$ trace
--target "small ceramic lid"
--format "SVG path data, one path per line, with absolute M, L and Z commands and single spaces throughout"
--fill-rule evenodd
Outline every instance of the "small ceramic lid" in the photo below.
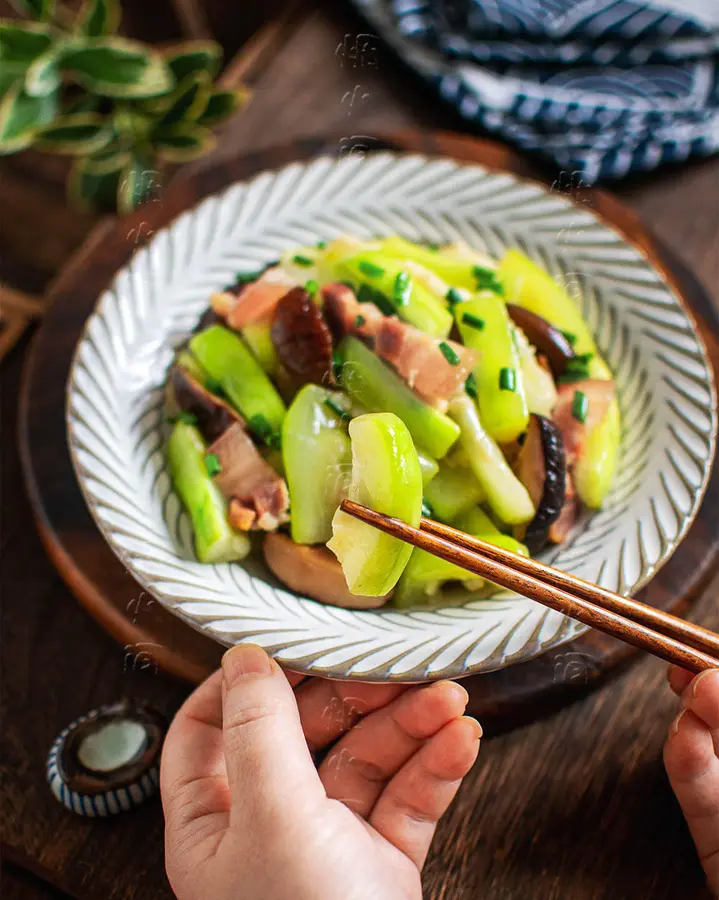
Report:
M 82 816 L 101 817 L 113 815 L 139 805 L 155 794 L 159 786 L 159 765 L 161 749 L 167 726 L 166 720 L 155 710 L 141 703 L 124 700 L 118 703 L 101 707 L 74 721 L 58 736 L 51 748 L 47 764 L 47 775 L 52 794 L 67 808 Z

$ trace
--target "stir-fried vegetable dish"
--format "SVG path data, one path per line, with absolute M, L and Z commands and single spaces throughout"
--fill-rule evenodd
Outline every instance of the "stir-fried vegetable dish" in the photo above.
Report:
M 243 560 L 260 541 L 265 561 L 276 577 L 297 592 L 340 607 L 371 608 L 390 602 L 401 608 L 428 602 L 447 585 L 461 583 L 468 590 L 489 594 L 494 589 L 464 570 L 380 532 L 337 509 L 345 496 L 416 526 L 423 514 L 525 555 L 565 541 L 583 509 L 600 507 L 612 483 L 620 435 L 619 409 L 612 377 L 576 304 L 559 283 L 518 250 L 510 249 L 497 261 L 460 243 L 433 248 L 395 236 L 366 242 L 349 237 L 293 250 L 261 272 L 238 273 L 235 283 L 214 294 L 196 332 L 177 355 L 167 380 L 167 412 L 171 427 L 167 448 L 169 472 L 192 523 L 197 558 L 205 564 Z

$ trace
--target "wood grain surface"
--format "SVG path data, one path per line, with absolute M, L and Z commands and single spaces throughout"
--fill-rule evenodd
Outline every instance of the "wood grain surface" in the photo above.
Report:
M 662 770 L 660 750 L 676 705 L 665 684 L 665 666 L 645 658 L 588 698 L 526 728 L 485 741 L 478 761 L 437 833 L 423 877 L 427 900 L 696 900 L 709 896 L 687 832 Z M 44 784 L 44 759 L 54 735 L 78 714 L 126 694 L 143 697 L 170 713 L 187 693 L 187 687 L 116 644 L 73 599 L 42 549 L 22 487 L 19 460 L 14 441 L 20 371 L 28 341 L 22 340 L 2 369 L 3 428 L 2 627 L 3 634 L 0 835 L 4 854 L 81 900 L 163 900 L 172 896 L 163 873 L 161 812 L 155 804 L 112 822 L 90 824 L 66 813 L 51 797 Z M 257 82 L 254 105 L 228 129 L 221 146 L 232 156 L 315 132 L 370 136 L 408 126 L 454 128 L 456 120 L 386 52 L 378 51 L 372 66 L 342 66 L 336 51 L 365 27 L 335 6 L 304 18 Z M 719 214 L 716 201 L 719 170 L 716 161 L 705 161 L 624 183 L 617 191 L 684 260 L 717 300 L 719 277 Z M 9 213 L 22 218 L 23 191 L 16 181 L 12 204 L 4 203 L 0 241 L 0 273 L 19 288 L 35 291 L 45 286 L 74 246 L 58 223 L 51 254 L 38 245 L 37 229 L 27 226 L 22 237 L 8 226 Z M 714 630 L 719 626 L 719 580 L 715 580 L 693 608 L 693 618 Z M 578 685 L 590 673 L 580 660 L 569 660 Z M 38 192 L 33 221 L 42 222 L 43 201 Z M 54 895 L 43 890 L 25 896 L 43 898 Z

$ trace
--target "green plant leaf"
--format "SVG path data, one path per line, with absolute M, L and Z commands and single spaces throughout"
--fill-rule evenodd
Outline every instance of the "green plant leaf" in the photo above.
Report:
M 118 140 L 113 140 L 110 144 L 87 157 L 86 162 L 87 162 L 86 169 L 90 174 L 103 174 L 114 171 L 119 172 L 129 163 L 132 155 L 130 151 Z
M 99 150 L 107 145 L 113 137 L 113 131 L 109 119 L 94 113 L 81 113 L 57 118 L 53 124 L 37 133 L 33 143 L 41 150 L 70 155 L 86 155 Z
M 227 119 L 236 111 L 246 105 L 249 99 L 249 91 L 245 88 L 239 88 L 234 90 L 222 90 L 213 92 L 210 96 L 204 111 L 197 119 L 197 124 L 204 126 L 213 126 Z
M 170 96 L 170 103 L 166 110 L 157 123 L 159 127 L 171 126 L 184 121 L 195 121 L 203 112 L 207 104 L 210 94 L 210 76 L 205 72 L 197 72 L 189 75 L 180 83 Z
M 222 47 L 215 41 L 196 40 L 198 41 L 189 41 L 171 48 L 165 52 L 165 59 L 176 80 L 181 81 L 189 75 L 201 71 L 207 72 L 213 79 L 219 70 L 223 54 Z
M 80 13 L 77 24 L 79 32 L 90 37 L 97 37 L 114 33 L 120 23 L 121 12 L 118 0 L 85 0 L 84 5 Z
M 116 208 L 116 200 L 121 171 L 120 167 L 111 168 L 106 171 L 96 171 L 91 164 L 91 158 L 79 158 L 75 162 L 67 182 L 67 194 L 70 201 L 81 210 L 94 210 L 102 212 L 114 212 Z
M 13 4 L 17 10 L 28 14 L 37 20 L 48 21 L 52 19 L 55 8 L 55 0 L 13 0 Z
M 117 191 L 117 211 L 122 215 L 130 213 L 149 198 L 157 190 L 159 173 L 143 157 L 133 156 L 123 169 L 120 178 Z
M 4 96 L 17 82 L 18 86 L 22 80 L 22 77 L 7 67 L 0 67 L 0 101 Z
M 22 70 L 31 64 L 33 60 L 48 50 L 52 43 L 52 39 L 48 27 L 39 23 L 0 19 L 0 68 L 15 66 Z
M 175 126 L 155 129 L 152 135 L 153 146 L 160 158 L 169 162 L 183 162 L 191 160 L 203 155 L 214 148 L 216 141 L 214 136 L 209 129 L 192 124 L 180 124 Z
M 25 92 L 32 96 L 44 96 L 60 87 L 61 77 L 61 69 L 64 58 L 71 49 L 67 43 L 57 43 L 44 53 L 35 59 L 26 72 L 25 81 Z
M 38 130 L 50 124 L 58 113 L 59 99 L 55 92 L 42 97 L 31 97 L 23 91 L 22 83 L 18 82 L 8 90 L 0 103 L 0 154 L 14 153 L 29 146 Z
M 174 86 L 173 75 L 161 55 L 140 43 L 117 37 L 96 39 L 86 46 L 73 50 L 66 54 L 63 67 L 80 83 L 94 93 L 115 98 L 143 98 L 164 94 Z

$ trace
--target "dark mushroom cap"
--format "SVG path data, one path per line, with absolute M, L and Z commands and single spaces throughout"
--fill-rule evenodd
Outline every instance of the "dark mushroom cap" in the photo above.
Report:
M 279 301 L 274 314 L 271 332 L 273 343 L 283 367 L 298 388 L 307 383 L 326 385 L 330 383 L 332 375 L 332 336 L 329 328 L 318 305 L 304 288 L 294 288 Z
M 534 553 L 541 549 L 548 540 L 550 528 L 559 517 L 565 502 L 566 486 L 566 460 L 561 433 L 556 424 L 540 415 L 532 414 L 526 436 L 516 462 L 515 470 L 518 477 L 526 487 L 535 505 L 536 514 L 527 527 L 523 540 L 530 552 Z
M 211 443 L 221 436 L 234 423 L 243 423 L 243 419 L 230 405 L 207 389 L 180 366 L 173 366 L 170 375 L 170 382 L 174 395 L 174 400 L 179 409 L 194 415 L 199 429 L 205 439 Z
M 575 355 L 571 345 L 564 334 L 540 316 L 523 307 L 508 302 L 506 309 L 515 325 L 522 329 L 529 341 L 533 345 L 549 360 L 553 375 L 557 378 L 564 373 L 568 363 Z

